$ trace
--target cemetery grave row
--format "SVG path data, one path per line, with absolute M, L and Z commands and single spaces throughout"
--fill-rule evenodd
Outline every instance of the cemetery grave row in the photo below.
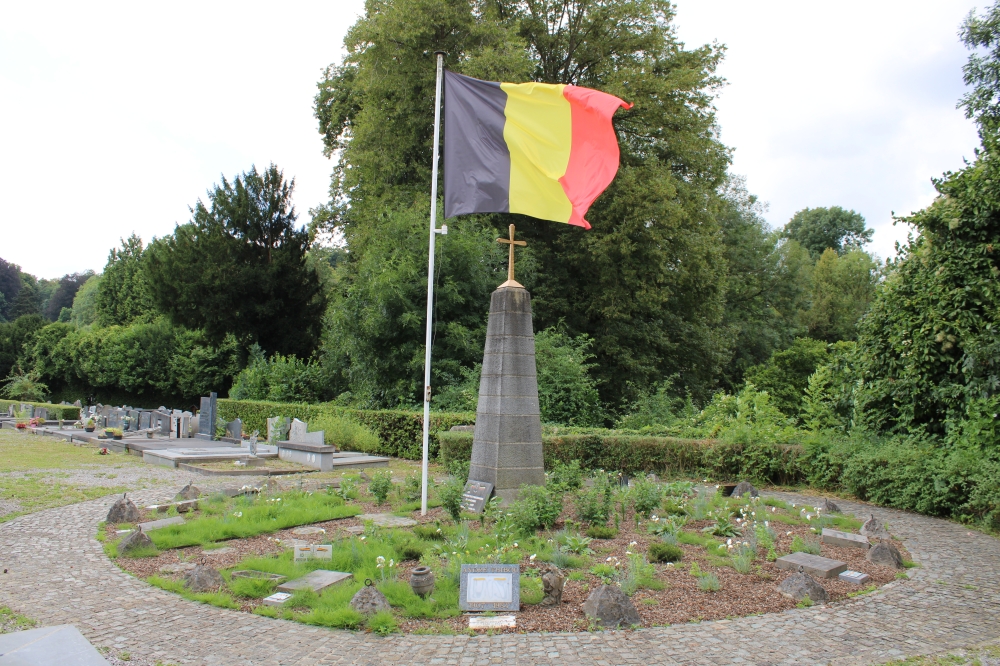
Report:
M 345 476 L 338 482 L 287 487 L 273 479 L 263 488 L 237 488 L 190 503 L 139 509 L 125 525 L 108 522 L 98 533 L 119 567 L 160 587 L 204 603 L 321 626 L 389 632 L 452 633 L 478 627 L 498 631 L 577 631 L 600 626 L 654 626 L 772 612 L 818 603 L 830 603 L 873 590 L 900 577 L 908 555 L 881 525 L 865 524 L 868 537 L 857 534 L 861 521 L 840 514 L 833 504 L 801 506 L 751 496 L 752 486 L 741 484 L 744 496 L 725 497 L 726 488 L 706 488 L 687 482 L 662 483 L 644 478 L 623 484 L 611 475 L 555 481 L 531 496 L 555 498 L 556 507 L 547 506 L 518 502 L 502 510 L 492 501 L 481 515 L 461 513 L 457 522 L 439 504 L 449 503 L 454 481 L 433 487 L 429 516 L 420 517 L 415 500 L 420 490 L 415 475 L 394 484 L 387 471 Z M 169 520 L 136 533 L 134 523 Z M 542 519 L 548 526 L 533 524 L 546 509 L 555 512 Z M 177 501 L 191 500 L 189 488 Z

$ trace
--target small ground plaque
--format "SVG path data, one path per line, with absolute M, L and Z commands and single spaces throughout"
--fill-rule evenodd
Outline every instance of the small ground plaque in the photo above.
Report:
M 844 547 L 853 547 L 867 550 L 870 546 L 868 539 L 862 535 L 824 528 L 822 531 L 822 542 L 830 545 Z
M 494 487 L 492 483 L 469 480 L 465 486 L 462 498 L 462 508 L 470 512 L 481 513 L 490 497 Z
M 332 546 L 328 544 L 324 545 L 308 544 L 296 544 L 294 547 L 294 561 L 298 562 L 310 559 L 319 559 L 332 560 Z
M 469 629 L 479 629 L 512 628 L 516 627 L 516 623 L 515 616 L 511 615 L 505 615 L 501 616 L 487 617 L 475 616 L 469 618 Z
M 141 523 L 138 526 L 145 532 L 147 532 L 172 525 L 184 524 L 185 520 L 179 516 Z
M 866 573 L 848 570 L 839 574 L 838 578 L 843 581 L 858 585 L 862 585 L 870 581 L 870 576 Z
M 520 565 L 486 564 L 463 564 L 461 567 L 459 608 L 464 611 L 519 611 L 519 585 Z
M 282 606 L 286 601 L 292 597 L 292 593 L 281 592 L 277 592 L 263 599 L 263 605 L 268 606 Z
M 352 577 L 352 573 L 339 572 L 327 570 L 315 570 L 300 578 L 283 583 L 277 587 L 278 591 L 291 593 L 298 589 L 310 589 L 318 593 L 325 588 L 343 581 Z
M 776 559 L 775 564 L 778 569 L 797 571 L 801 568 L 804 572 L 818 578 L 833 578 L 847 569 L 847 564 L 844 562 L 802 552 L 798 552 Z
M 398 528 L 415 526 L 418 522 L 411 518 L 398 516 L 392 514 L 382 513 L 376 513 L 374 514 L 362 514 L 356 517 L 363 522 L 368 521 L 373 522 L 376 526 L 390 528 Z

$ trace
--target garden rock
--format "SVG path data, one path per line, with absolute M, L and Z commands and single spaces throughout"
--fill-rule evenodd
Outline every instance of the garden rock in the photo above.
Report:
M 187 572 L 184 577 L 185 584 L 190 591 L 195 592 L 206 592 L 215 590 L 222 586 L 224 582 L 222 577 L 214 568 L 199 564 L 193 569 Z
M 812 602 L 820 604 L 824 604 L 829 600 L 829 596 L 825 589 L 810 575 L 801 571 L 791 575 L 779 584 L 778 591 L 784 596 L 792 599 L 797 602 L 801 602 L 805 597 L 809 597 Z
M 123 494 L 123 497 L 116 501 L 109 511 L 106 520 L 108 524 L 131 523 L 138 523 L 142 515 L 137 505 L 126 497 L 128 496 Z
M 758 497 L 760 492 L 750 483 L 746 481 L 741 481 L 733 491 L 731 496 L 739 498 L 748 493 L 749 493 L 751 497 Z
M 557 605 L 561 603 L 565 581 L 565 577 L 559 569 L 555 567 L 551 567 L 547 572 L 542 575 L 543 590 L 545 595 L 539 605 L 544 606 Z
M 145 548 L 153 548 L 155 547 L 151 539 L 139 528 L 128 534 L 117 546 L 119 553 L 127 553 L 136 549 Z
M 189 482 L 175 497 L 175 501 L 181 501 L 198 499 L 201 494 L 201 490 Z
M 373 586 L 364 586 L 353 596 L 350 602 L 350 607 L 363 615 L 368 616 L 383 611 L 390 611 L 390 606 L 385 596 Z
M 903 568 L 903 562 L 901 554 L 895 546 L 890 541 L 881 541 L 870 549 L 865 558 L 874 564 L 890 567 L 897 569 Z
M 863 524 L 860 530 L 861 534 L 868 537 L 880 539 L 890 539 L 891 537 L 886 527 L 882 522 L 875 518 L 873 514 L 870 514 L 870 519 Z
M 833 502 L 828 499 L 824 499 L 822 503 L 816 507 L 817 510 L 822 511 L 836 513 L 841 513 L 840 507 Z
M 586 616 L 601 626 L 607 628 L 615 628 L 641 624 L 641 619 L 636 609 L 629 598 L 619 587 L 612 585 L 602 585 L 591 593 L 583 605 L 583 610 Z

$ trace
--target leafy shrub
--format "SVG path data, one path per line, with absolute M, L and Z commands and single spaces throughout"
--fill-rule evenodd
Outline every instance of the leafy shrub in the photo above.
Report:
M 523 485 L 520 490 L 518 501 L 526 502 L 532 505 L 538 520 L 538 527 L 547 529 L 552 527 L 558 519 L 562 511 L 563 506 L 562 493 L 557 489 L 553 490 L 542 486 Z
M 597 472 L 594 476 L 594 485 L 581 491 L 577 497 L 576 503 L 577 515 L 579 519 L 592 525 L 605 525 L 610 517 L 612 512 L 614 495 L 614 489 L 608 474 Z
M 618 570 L 613 565 L 606 563 L 598 563 L 591 568 L 590 572 L 601 580 L 605 584 L 609 584 L 613 582 L 618 575 Z
M 387 500 L 390 493 L 393 487 L 391 470 L 380 470 L 374 472 L 368 486 L 368 490 L 375 498 L 377 504 L 384 504 Z
M 552 470 L 549 474 L 547 483 L 556 486 L 569 490 L 575 490 L 581 488 L 583 477 L 583 472 L 581 468 L 579 460 L 571 460 L 568 464 L 561 461 L 556 461 L 553 466 Z
M 631 492 L 635 510 L 639 514 L 648 517 L 658 508 L 662 500 L 662 487 L 657 483 L 644 477 L 637 480 Z
M 267 359 L 259 346 L 255 344 L 250 348 L 250 362 L 236 377 L 233 385 L 229 392 L 229 398 L 236 400 L 264 400 L 278 402 L 317 402 L 328 397 L 326 388 L 330 383 L 322 366 L 316 361 L 304 361 L 292 355 L 286 357 L 276 353 Z
M 422 490 L 422 479 L 420 474 L 414 473 L 410 473 L 406 475 L 403 485 L 401 489 L 402 498 L 411 502 L 421 498 Z
M 462 508 L 461 504 L 465 483 L 459 478 L 451 477 L 438 489 L 438 497 L 442 506 L 451 517 L 456 524 L 460 523 Z
M 587 528 L 585 534 L 592 539 L 613 539 L 618 535 L 618 531 L 611 527 L 600 525 L 592 525 Z
M 367 627 L 374 633 L 379 636 L 386 636 L 390 635 L 398 630 L 398 626 L 394 617 L 390 611 L 381 611 L 370 616 L 366 623 Z
M 649 547 L 648 552 L 649 560 L 655 562 L 668 563 L 680 561 L 683 557 L 683 552 L 681 548 L 675 545 L 659 542 L 653 542 Z
M 379 440 L 373 432 L 359 423 L 348 418 L 331 414 L 322 414 L 310 421 L 309 426 L 312 431 L 324 431 L 324 443 L 337 447 L 340 451 L 350 451 L 371 452 L 379 449 Z
M 563 548 L 567 551 L 578 555 L 589 554 L 593 553 L 593 551 L 589 546 L 592 540 L 592 537 L 574 535 L 570 535 L 565 540 Z

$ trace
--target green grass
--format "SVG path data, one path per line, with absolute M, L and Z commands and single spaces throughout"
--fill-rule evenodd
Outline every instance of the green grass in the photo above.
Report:
M 682 530 L 677 536 L 678 542 L 684 544 L 704 547 L 709 554 L 721 557 L 729 555 L 725 545 L 709 535 Z
M 238 609 L 239 605 L 235 601 L 229 593 L 223 591 L 204 593 L 196 593 L 190 592 L 181 580 L 170 580 L 155 575 L 146 579 L 146 582 L 160 588 L 180 595 L 187 599 L 223 608 Z
M 18 613 L 6 606 L 0 606 L 0 634 L 32 628 L 36 625 L 35 621 L 28 617 Z
M 220 541 L 236 538 L 246 538 L 291 527 L 358 515 L 362 512 L 357 506 L 346 506 L 343 500 L 333 495 L 290 492 L 283 493 L 280 499 L 267 497 L 239 498 L 230 502 L 223 502 L 214 498 L 203 503 L 205 507 L 200 516 L 180 525 L 166 526 L 148 534 L 160 550 L 199 545 L 205 546 Z
M 522 574 L 520 577 L 520 599 L 522 603 L 533 605 L 541 602 L 544 597 L 544 591 L 541 579 L 536 577 L 528 577 Z

